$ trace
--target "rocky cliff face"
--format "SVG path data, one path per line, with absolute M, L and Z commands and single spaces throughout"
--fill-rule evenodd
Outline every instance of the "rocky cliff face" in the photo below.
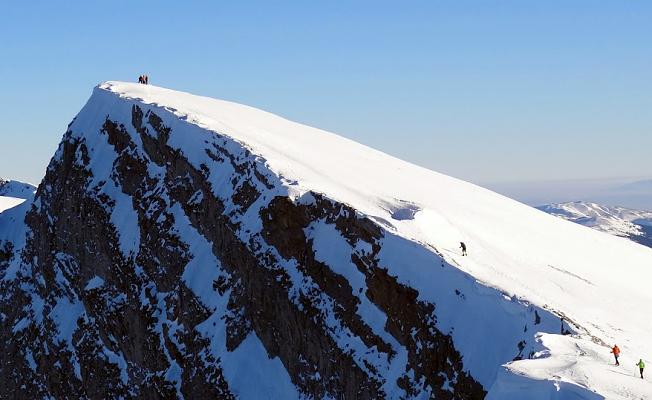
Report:
M 475 375 L 455 341 L 455 325 L 439 319 L 458 320 L 491 334 L 491 321 L 478 320 L 470 310 L 478 307 L 465 298 L 477 284 L 443 260 L 436 252 L 397 236 L 378 223 L 349 206 L 312 191 L 298 192 L 245 145 L 217 132 L 209 132 L 173 116 L 161 107 L 125 101 L 110 94 L 96 94 L 66 132 L 32 204 L 25 207 L 24 231 L 0 239 L 1 309 L 0 339 L 5 346 L 0 356 L 0 390 L 2 398 L 332 398 L 360 399 L 397 398 L 483 399 L 492 380 L 492 372 Z M 507 343 L 500 346 L 509 359 L 489 359 L 495 374 L 502 362 L 529 356 L 534 328 L 557 326 L 553 316 L 541 309 L 521 304 L 485 287 L 485 295 L 510 323 L 501 325 Z M 396 275 L 397 264 L 381 253 L 402 253 L 431 271 L 441 289 L 436 295 L 460 304 L 458 311 L 433 301 Z

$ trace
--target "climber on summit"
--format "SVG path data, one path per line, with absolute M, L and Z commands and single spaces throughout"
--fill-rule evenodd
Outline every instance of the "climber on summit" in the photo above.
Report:
M 615 359 L 615 365 L 618 366 L 620 365 L 618 359 L 620 354 L 620 350 L 618 346 L 616 345 L 615 344 L 611 351 L 612 354 L 613 352 Z
M 464 242 L 460 242 L 460 247 L 462 250 L 462 256 L 466 256 L 467 255 L 467 251 L 466 246 Z

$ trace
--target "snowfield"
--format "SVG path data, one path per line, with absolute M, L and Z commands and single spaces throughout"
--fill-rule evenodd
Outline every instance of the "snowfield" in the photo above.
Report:
M 0 196 L 0 212 L 2 212 L 6 210 L 14 207 L 20 204 L 26 200 L 24 199 L 17 198 L 5 196 Z

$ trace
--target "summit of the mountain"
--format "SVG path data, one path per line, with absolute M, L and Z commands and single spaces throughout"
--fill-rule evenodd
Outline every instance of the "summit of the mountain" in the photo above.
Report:
M 33 201 L 0 214 L 0 338 L 7 348 L 0 357 L 0 389 L 5 397 L 225 398 L 260 399 L 274 398 L 511 399 L 634 399 L 652 395 L 652 385 L 610 367 L 609 345 L 620 344 L 624 366 L 652 353 L 648 336 L 652 326 L 643 306 L 652 300 L 648 287 L 652 250 L 554 217 L 480 187 L 410 164 L 340 136 L 293 122 L 255 108 L 147 85 L 108 81 L 98 86 L 66 131 Z M 460 241 L 467 244 L 468 257 L 459 252 Z

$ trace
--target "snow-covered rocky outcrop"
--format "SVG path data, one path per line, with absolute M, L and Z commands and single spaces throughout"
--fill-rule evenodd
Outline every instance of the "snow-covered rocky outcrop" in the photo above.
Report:
M 559 217 L 603 232 L 622 237 L 628 238 L 634 241 L 652 248 L 652 211 L 635 210 L 622 207 L 602 205 L 590 202 L 578 201 L 545 205 L 536 208 Z
M 652 353 L 649 336 L 652 324 L 643 306 L 650 303 L 651 249 L 556 218 L 479 187 L 409 164 L 341 137 L 241 105 L 145 85 L 111 82 L 100 85 L 66 132 L 33 201 L 0 214 L 0 336 L 5 348 L 0 357 L 0 390 L 5 398 L 80 398 L 421 399 L 637 399 L 652 395 L 652 386 L 634 376 L 634 360 Z M 616 342 L 623 348 L 622 371 L 610 366 L 609 344 Z M 459 241 L 468 244 L 469 256 L 460 256 Z

